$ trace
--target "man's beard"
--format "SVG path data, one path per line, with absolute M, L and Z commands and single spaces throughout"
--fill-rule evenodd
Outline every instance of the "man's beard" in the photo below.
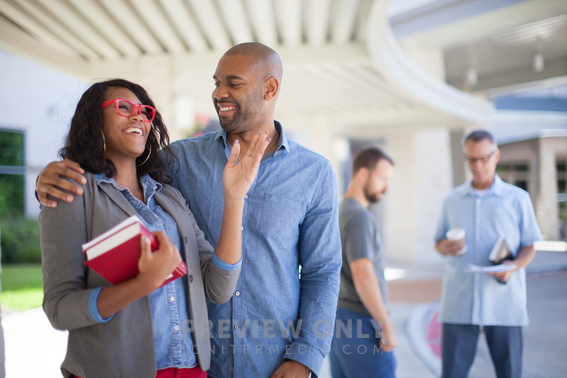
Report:
M 242 125 L 243 121 L 243 118 L 241 113 L 240 112 L 240 108 L 237 108 L 237 110 L 233 115 L 231 120 L 223 119 L 219 114 L 218 117 L 220 125 L 225 131 L 229 132 L 233 131 Z
M 261 116 L 262 103 L 263 99 L 262 94 L 260 93 L 255 96 L 249 96 L 240 98 L 239 102 L 232 98 L 229 102 L 236 105 L 237 109 L 233 115 L 231 120 L 223 120 L 217 112 L 219 122 L 223 130 L 230 132 L 236 132 L 249 131 L 249 129 L 258 123 L 258 120 Z
M 373 204 L 374 204 L 380 201 L 381 200 L 381 196 L 385 193 L 384 192 L 370 193 L 366 187 L 364 189 L 364 194 L 367 201 Z

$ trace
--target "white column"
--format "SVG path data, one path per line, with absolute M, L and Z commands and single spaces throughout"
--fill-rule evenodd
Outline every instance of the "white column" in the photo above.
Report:
M 435 250 L 433 240 L 444 197 L 452 187 L 452 172 L 449 130 L 445 128 L 432 128 L 410 131 L 406 130 L 391 133 L 387 135 L 385 150 L 393 158 L 396 167 L 389 192 L 385 198 L 384 239 L 389 259 L 413 263 L 432 264 L 441 262 L 441 258 Z
M 341 162 L 348 158 L 348 151 L 346 158 L 344 155 L 344 145 L 336 132 L 336 122 L 330 117 L 322 115 L 309 121 L 308 124 L 310 133 L 309 144 L 305 144 L 306 147 L 328 159 L 332 164 L 337 180 L 337 185 L 339 193 L 342 193 L 343 184 Z
M 557 180 L 556 157 L 556 149 L 553 142 L 555 142 L 554 138 L 539 138 L 539 168 L 538 170 L 539 178 L 538 182 L 539 188 L 537 196 L 536 213 L 541 230 L 545 237 L 551 240 L 559 240 L 559 217 L 557 197 Z
M 190 130 L 192 130 L 195 125 L 196 114 L 195 107 L 195 102 L 192 97 L 178 95 L 173 97 L 173 119 L 172 128 L 175 128 L 178 138 L 174 139 L 170 139 L 173 141 L 180 138 L 184 138 Z
M 179 132 L 174 122 L 175 120 L 172 87 L 173 70 L 171 57 L 164 55 L 158 56 L 143 56 L 139 61 L 137 82 L 145 88 L 150 96 L 153 100 L 161 114 L 168 129 L 171 140 L 179 139 Z
M 451 152 L 452 162 L 453 186 L 457 186 L 463 184 L 466 180 L 467 174 L 467 170 L 465 165 L 463 149 L 461 142 L 463 137 L 465 133 L 464 129 L 451 130 L 450 134 Z

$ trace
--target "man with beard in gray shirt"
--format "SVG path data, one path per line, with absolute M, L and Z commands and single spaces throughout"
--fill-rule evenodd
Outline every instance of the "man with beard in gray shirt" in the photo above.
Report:
M 362 376 L 367 377 L 395 377 L 396 360 L 392 351 L 397 343 L 395 334 L 385 305 L 387 294 L 387 287 L 384 275 L 384 254 L 381 240 L 372 214 L 367 208 L 370 204 L 378 202 L 388 189 L 388 184 L 394 168 L 393 161 L 380 149 L 373 147 L 358 152 L 354 159 L 352 180 L 339 207 L 339 220 L 342 248 L 342 257 L 341 280 L 337 312 L 335 332 L 330 353 L 331 367 L 333 378 Z

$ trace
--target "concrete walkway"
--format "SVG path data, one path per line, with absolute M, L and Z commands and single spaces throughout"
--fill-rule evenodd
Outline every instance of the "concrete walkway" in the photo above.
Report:
M 524 377 L 560 377 L 567 375 L 567 325 L 564 320 L 567 313 L 567 253 L 539 252 L 528 270 L 528 308 L 531 324 L 524 329 Z M 436 310 L 441 291 L 442 266 L 423 267 L 392 265 L 388 270 L 390 293 L 390 312 L 398 340 L 398 346 L 395 350 L 398 361 L 397 378 L 426 378 L 439 376 L 441 362 L 429 345 L 431 340 L 426 337 L 427 325 L 432 315 Z M 18 313 L 3 313 L 2 322 L 5 334 L 6 352 L 6 369 L 8 378 L 30 377 L 61 378 L 59 367 L 65 355 L 67 332 L 53 330 L 41 308 Z M 488 378 L 495 377 L 485 341 L 481 339 L 478 346 L 477 356 L 469 378 Z M 331 378 L 328 359 L 324 363 L 320 378 Z
M 527 270 L 527 302 L 530 325 L 524 328 L 524 343 L 523 378 L 539 377 L 543 378 L 567 376 L 567 325 L 564 320 L 567 313 L 567 253 L 549 252 L 538 252 L 534 260 Z M 441 360 L 434 352 L 431 346 L 431 336 L 428 332 L 430 326 L 435 324 L 435 317 L 439 308 L 439 302 L 417 304 L 412 308 L 405 321 L 404 334 L 414 353 L 428 369 L 429 375 L 406 374 L 402 369 L 398 369 L 398 378 L 425 377 L 439 377 L 441 373 Z M 477 348 L 477 355 L 468 378 L 492 378 L 496 377 L 484 335 L 481 335 Z M 411 361 L 412 356 L 404 356 Z M 400 359 L 400 365 L 406 362 Z M 422 282 L 419 287 L 424 287 Z
M 65 355 L 67 340 L 67 332 L 54 330 L 40 307 L 19 313 L 3 314 L 2 319 L 2 325 L 4 330 L 6 358 L 6 378 L 13 378 L 28 377 L 57 378 L 62 377 L 60 367 Z

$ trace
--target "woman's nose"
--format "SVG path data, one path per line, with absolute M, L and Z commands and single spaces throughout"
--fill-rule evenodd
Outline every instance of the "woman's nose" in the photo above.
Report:
M 129 118 L 133 120 L 139 121 L 143 121 L 144 120 L 144 116 L 141 114 L 141 110 L 140 108 L 136 108 L 133 113 Z

